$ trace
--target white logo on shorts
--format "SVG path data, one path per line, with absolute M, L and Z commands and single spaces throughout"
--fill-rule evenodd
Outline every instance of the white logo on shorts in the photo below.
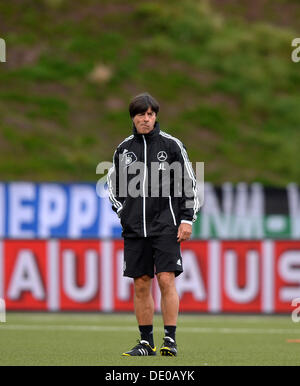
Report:
M 180 259 L 178 259 L 177 264 L 177 265 L 181 266 L 182 265 Z

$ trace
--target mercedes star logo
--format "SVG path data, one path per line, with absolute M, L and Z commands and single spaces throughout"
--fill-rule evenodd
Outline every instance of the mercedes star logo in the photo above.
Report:
M 158 151 L 157 158 L 160 162 L 166 161 L 165 160 L 167 159 L 167 155 L 165 151 L 160 151 L 159 153 Z

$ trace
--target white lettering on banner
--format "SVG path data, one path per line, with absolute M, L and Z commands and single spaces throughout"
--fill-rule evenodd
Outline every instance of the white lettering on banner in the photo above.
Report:
M 29 205 L 24 205 L 23 201 L 27 200 L 31 201 L 35 200 L 35 185 L 32 183 L 11 183 L 9 186 L 10 202 L 9 207 L 10 211 L 9 216 L 9 233 L 10 237 L 19 238 L 29 238 L 35 236 L 33 230 L 26 229 L 22 229 L 22 224 L 29 224 L 34 222 L 34 207 Z
M 109 240 L 102 240 L 100 243 L 100 275 L 101 281 L 100 298 L 101 310 L 107 312 L 113 311 L 113 268 L 113 257 L 112 253 L 113 245 L 113 241 Z
M 178 293 L 180 297 L 186 292 L 191 292 L 196 300 L 200 301 L 204 301 L 206 298 L 206 292 L 202 275 L 202 273 L 199 266 L 194 252 L 190 250 L 186 250 L 182 252 L 183 257 L 184 271 L 177 279 L 176 286 Z
M 257 251 L 248 251 L 246 255 L 246 282 L 244 287 L 240 288 L 238 284 L 238 258 L 236 252 L 232 250 L 224 252 L 225 270 L 225 286 L 226 292 L 229 298 L 238 303 L 246 303 L 250 302 L 255 299 L 258 293 L 259 285 L 258 287 L 259 269 L 259 257 Z
M 263 224 L 264 218 L 264 196 L 262 186 L 256 183 L 251 185 L 251 194 L 248 195 L 246 183 L 239 183 L 237 186 L 237 191 L 235 203 L 236 205 L 233 218 L 233 223 L 231 229 L 231 238 L 264 238 L 264 228 Z
M 0 237 L 23 238 L 39 237 L 43 238 L 55 236 L 64 237 L 80 237 L 84 234 L 90 237 L 113 237 L 121 230 L 119 217 L 111 211 L 111 204 L 106 194 L 99 199 L 96 194 L 94 185 L 88 184 L 55 184 L 47 183 L 37 184 L 26 182 L 0 183 Z M 265 217 L 265 202 L 284 195 L 283 190 L 278 190 L 279 195 L 274 191 L 263 190 L 262 186 L 256 183 L 251 185 L 226 183 L 222 185 L 220 195 L 219 190 L 207 182 L 205 188 L 205 202 L 201 211 L 199 224 L 195 224 L 194 235 L 205 239 L 214 237 L 222 239 L 256 238 L 261 239 L 265 237 L 265 231 L 270 235 L 283 235 L 296 240 L 300 238 L 300 188 L 295 184 L 289 184 L 286 189 L 287 203 L 283 202 L 281 212 L 288 203 L 288 213 L 277 213 L 270 203 L 269 214 Z M 97 191 L 105 191 L 102 181 L 97 187 Z
M 74 238 L 82 236 L 82 230 L 92 226 L 96 219 L 97 213 L 97 197 L 95 193 L 95 189 L 91 186 L 85 185 L 76 185 L 72 186 L 70 195 L 71 199 L 70 204 L 70 210 L 69 233 L 68 231 L 69 236 Z
M 218 202 L 216 194 L 212 185 L 206 182 L 205 187 L 205 202 L 202 209 L 202 238 L 208 238 L 212 236 L 212 228 L 215 228 L 216 237 L 225 238 L 260 238 L 264 237 L 263 218 L 264 220 L 264 196 L 262 186 L 256 183 L 251 186 L 251 193 L 248 195 L 247 186 L 244 182 L 237 185 L 235 201 L 234 198 L 232 183 L 225 183 L 222 187 L 223 193 L 222 198 L 223 200 L 221 209 Z
M 213 240 L 208 243 L 208 257 L 209 261 L 208 270 L 209 270 L 208 275 L 208 310 L 212 312 L 216 313 L 221 311 L 221 288 L 220 290 L 221 282 L 220 255 L 220 241 Z
M 5 201 L 5 185 L 1 183 L 0 184 L 0 237 L 4 237 L 5 233 L 5 221 L 6 217 L 5 208 L 6 208 Z
M 123 251 L 119 250 L 117 254 L 117 296 L 119 300 L 125 301 L 129 301 L 130 299 L 130 288 L 133 283 L 132 279 L 128 277 L 123 277 Z
M 100 281 L 101 285 L 100 294 L 100 298 L 101 310 L 105 312 L 109 312 L 113 311 L 113 267 L 113 257 L 112 253 L 113 245 L 113 241 L 109 240 L 102 240 L 99 245 L 100 249 Z
M 262 293 L 262 311 L 266 313 L 272 313 L 274 310 L 274 277 L 275 273 L 274 264 L 274 242 L 270 240 L 265 240 L 262 245 L 262 285 L 261 289 Z
M 63 253 L 63 283 L 65 292 L 67 296 L 71 299 L 75 301 L 84 303 L 90 301 L 96 296 L 98 288 L 98 256 L 97 251 L 91 250 L 86 251 L 85 256 L 85 284 L 79 287 L 76 282 L 76 256 L 73 250 L 64 250 Z
M 230 213 L 222 213 L 219 207 L 218 201 L 213 186 L 209 183 L 205 183 L 205 200 L 204 204 L 202 208 L 202 237 L 207 238 L 211 237 L 212 232 L 210 227 L 214 226 L 216 231 L 217 236 L 221 238 L 227 238 L 229 234 L 230 222 Z
M 300 238 L 300 198 L 298 193 L 298 189 L 297 185 L 293 183 L 294 184 L 289 184 L 287 188 L 288 198 L 289 212 L 290 216 L 291 232 L 291 238 L 296 239 Z
M 299 297 L 300 291 L 300 251 L 290 250 L 283 253 L 282 254 L 279 261 L 278 270 L 279 274 L 283 280 L 290 284 L 289 286 L 283 287 L 280 289 L 279 294 L 280 300 L 283 302 L 289 302 L 293 299 Z M 291 286 L 291 284 L 296 284 L 297 282 L 298 286 Z
M 38 233 L 40 237 L 49 237 L 51 234 L 51 228 L 55 228 L 62 224 L 66 216 L 67 206 L 67 200 L 65 192 L 61 186 L 57 184 L 42 184 L 40 188 L 40 207 L 38 213 L 39 218 L 38 227 Z
M 13 274 L 11 278 L 7 295 L 10 299 L 14 300 L 18 300 L 21 296 L 22 292 L 27 291 L 31 292 L 33 297 L 38 300 L 45 300 L 45 290 L 43 286 L 41 275 L 37 263 L 35 256 L 32 250 L 24 249 L 18 253 L 15 265 Z
M 38 241 L 43 247 L 38 247 L 38 256 L 35 252 L 35 241 L 25 242 L 32 247 L 23 248 L 20 241 L 0 241 L 0 298 L 7 299 L 9 305 L 16 301 L 21 310 L 29 304 L 39 308 L 38 300 L 44 300 L 49 311 L 57 311 L 66 309 L 61 304 L 60 296 L 64 294 L 74 301 L 76 309 L 88 309 L 86 303 L 98 297 L 101 311 L 113 311 L 118 309 L 116 303 L 127 302 L 125 309 L 132 307 L 132 279 L 123 277 L 123 255 L 122 244 L 118 241 L 106 240 L 97 242 L 96 250 L 86 245 L 82 264 L 76 265 L 77 242 L 60 252 L 63 245 L 59 240 Z M 225 249 L 223 259 L 225 268 L 221 271 L 221 251 L 227 246 L 222 241 L 213 240 L 209 241 L 200 241 L 204 261 L 208 271 L 203 271 L 198 259 L 200 244 L 193 242 L 183 252 L 184 273 L 176 279 L 176 286 L 182 302 L 185 293 L 189 293 L 194 300 L 184 299 L 183 309 L 188 309 L 190 300 L 193 305 L 193 309 L 197 309 L 197 302 L 207 301 L 208 312 L 222 312 L 225 307 L 221 302 L 224 295 L 231 300 L 232 311 L 245 310 L 240 304 L 249 304 L 257 299 L 260 303 L 255 306 L 255 310 L 265 313 L 283 311 L 290 312 L 291 299 L 299 297 L 300 291 L 300 250 L 298 242 L 287 242 L 267 240 L 254 244 L 261 246 L 257 250 L 249 243 L 245 257 L 245 283 L 240 288 L 238 277 L 240 273 L 238 267 L 241 257 L 238 252 L 242 244 L 238 241 L 230 243 L 230 249 Z M 159 311 L 159 298 L 160 293 L 157 282 L 153 282 L 155 310 Z M 83 283 L 78 284 L 76 268 L 84 272 Z M 47 258 L 43 266 L 46 270 L 45 278 L 39 268 L 40 259 Z M 10 250 L 18 249 L 16 257 L 10 255 Z M 23 297 L 23 292 L 30 292 L 32 298 Z M 282 248 L 285 248 L 276 259 L 274 254 Z M 60 260 L 62 260 L 62 278 L 60 274 Z M 117 251 L 116 262 L 114 256 L 115 249 Z M 275 290 L 276 279 L 279 287 Z M 44 282 L 48 287 L 44 289 Z
M 47 275 L 48 281 L 47 279 L 48 285 L 47 301 L 48 309 L 51 311 L 58 311 L 60 308 L 60 296 L 59 279 L 60 275 L 59 268 L 59 242 L 56 240 L 49 240 L 47 243 Z

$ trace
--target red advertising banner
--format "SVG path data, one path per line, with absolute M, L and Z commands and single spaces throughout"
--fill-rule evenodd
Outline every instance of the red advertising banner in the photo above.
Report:
M 209 271 L 208 246 L 208 242 L 204 241 L 190 241 L 181 244 L 181 250 L 183 258 L 183 267 L 184 271 L 176 280 L 177 289 L 180 299 L 180 311 L 196 311 L 207 312 L 209 308 L 208 305 L 208 288 L 209 280 L 208 275 Z
M 0 298 L 5 298 L 7 310 L 82 311 L 101 311 L 105 312 L 124 311 L 133 311 L 133 279 L 123 277 L 123 240 L 1 240 L 0 245 Z M 199 312 L 218 313 L 223 312 L 254 313 L 289 313 L 293 312 L 292 300 L 300 297 L 300 241 L 274 241 L 270 240 L 254 241 L 201 241 L 192 240 L 181 244 L 184 272 L 175 279 L 180 301 L 180 312 Z M 160 311 L 160 292 L 155 278 L 153 285 L 153 295 L 156 311 Z
M 262 275 L 263 267 L 262 242 L 253 241 L 238 243 L 230 241 L 224 241 L 221 245 L 221 262 L 220 271 L 223 273 L 221 277 L 221 285 L 222 311 L 253 312 L 261 312 L 262 297 L 263 279 Z
M 84 310 L 95 311 L 101 309 L 100 291 L 99 287 L 100 283 L 99 279 L 100 277 L 99 241 L 73 240 L 59 241 L 58 254 L 59 261 L 57 274 L 59 279 L 60 308 L 64 310 Z
M 47 291 L 48 281 L 46 243 L 45 241 L 13 240 L 8 240 L 2 243 L 2 266 L 0 280 L 2 289 L 6 303 L 6 310 L 13 310 L 24 309 L 33 310 L 47 310 Z
M 279 241 L 274 244 L 274 272 L 275 270 L 274 279 L 274 307 L 277 312 L 284 312 L 288 309 L 290 309 L 291 299 L 300 298 L 300 241 L 290 242 Z

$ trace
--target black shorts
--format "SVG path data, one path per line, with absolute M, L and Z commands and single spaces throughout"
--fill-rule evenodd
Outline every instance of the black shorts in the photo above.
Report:
M 182 259 L 181 255 L 180 244 L 177 240 L 177 234 L 172 235 L 167 235 L 133 238 L 124 238 L 124 260 L 123 275 L 134 278 L 147 275 L 153 278 L 155 274 L 162 272 L 174 272 L 176 277 L 183 272 Z

